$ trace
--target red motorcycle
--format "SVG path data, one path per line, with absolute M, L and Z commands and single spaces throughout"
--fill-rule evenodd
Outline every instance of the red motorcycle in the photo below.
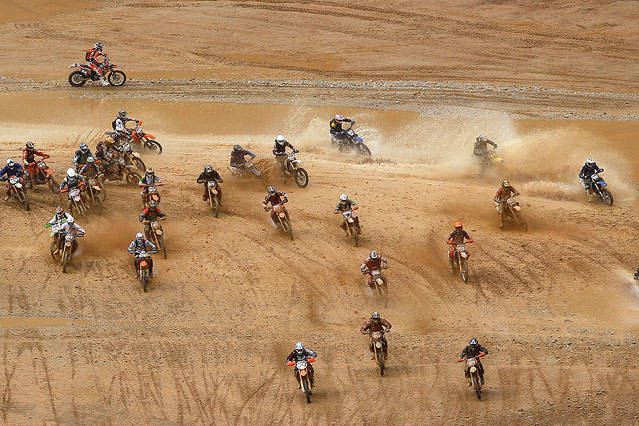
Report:
M 68 78 L 70 84 L 75 87 L 81 87 L 88 81 L 100 81 L 100 75 L 94 71 L 87 65 L 75 63 L 68 67 L 77 69 L 71 73 Z M 121 72 L 122 67 L 111 63 L 107 56 L 102 66 L 106 68 L 107 80 L 112 86 L 122 86 L 126 80 L 126 75 L 122 70 Z
M 136 128 L 132 130 L 131 137 L 131 141 L 140 145 L 151 151 L 161 154 L 163 149 L 159 142 L 155 141 L 155 136 L 144 132 L 141 127 L 143 121 L 137 121 Z
M 45 184 L 49 186 L 50 190 L 54 193 L 59 193 L 59 186 L 57 182 L 53 176 L 53 172 L 47 165 L 44 160 L 50 156 L 47 156 L 36 162 L 35 172 L 35 176 L 29 176 L 31 188 L 35 188 L 35 185 L 41 184 Z

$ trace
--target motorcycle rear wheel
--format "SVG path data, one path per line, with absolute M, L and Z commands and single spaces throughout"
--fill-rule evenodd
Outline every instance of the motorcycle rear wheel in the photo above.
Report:
M 50 175 L 47 179 L 47 183 L 52 193 L 59 193 L 59 186 L 56 180 L 51 176 Z
M 126 81 L 126 75 L 123 71 L 115 70 L 117 71 L 112 71 L 108 76 L 108 80 L 111 85 L 118 87 L 118 86 L 122 86 Z
M 157 153 L 158 155 L 162 153 L 163 149 L 159 142 L 155 140 L 151 139 L 146 139 L 145 137 L 144 143 L 144 147 L 150 151 Z
M 69 75 L 68 79 L 69 83 L 74 87 L 82 87 L 86 82 L 84 75 L 81 71 L 74 71 Z

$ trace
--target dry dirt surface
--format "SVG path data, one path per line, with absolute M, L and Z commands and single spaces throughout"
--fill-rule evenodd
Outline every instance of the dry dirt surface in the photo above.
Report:
M 104 213 L 77 219 L 87 232 L 66 275 L 49 255 L 50 236 L 44 226 L 64 197 L 44 189 L 29 192 L 31 210 L 27 213 L 13 200 L 0 203 L 0 365 L 0 423 L 10 425 L 181 424 L 638 424 L 636 355 L 639 338 L 639 288 L 631 277 L 636 264 L 637 195 L 638 11 L 634 2 L 492 2 L 368 1 L 354 4 L 326 1 L 145 1 L 84 3 L 0 0 L 0 158 L 18 158 L 27 139 L 52 156 L 48 163 L 60 179 L 81 141 L 94 148 L 119 108 L 129 110 L 166 148 L 160 156 L 141 151 L 143 158 L 167 183 L 161 188 L 168 257 L 154 256 L 157 274 L 144 294 L 126 248 L 141 227 L 137 219 L 140 210 L 139 189 L 108 181 Z M 65 82 L 69 66 L 98 38 L 104 41 L 115 63 L 121 63 L 131 78 L 122 88 L 72 88 Z M 273 137 L 282 132 L 298 149 L 311 178 L 307 189 L 281 183 L 270 160 Z M 327 122 L 337 110 L 357 120 L 357 129 L 373 152 L 372 161 L 336 153 L 329 145 Z M 381 378 L 357 329 L 375 309 L 393 324 L 386 375 Z M 528 233 L 508 226 L 500 232 L 492 198 L 504 176 L 522 193 L 520 201 L 530 226 Z M 299 339 L 318 354 L 312 404 L 306 403 L 283 360 Z M 466 386 L 457 357 L 472 336 L 487 347 L 486 384 L 481 402 Z M 469 283 L 447 270 L 445 237 L 460 219 L 472 236 Z M 587 202 L 576 176 L 587 156 L 595 156 L 615 198 L 613 208 Z M 372 248 L 388 258 L 389 299 L 387 309 L 367 288 L 358 267 Z M 287 192 L 295 241 L 277 231 L 261 207 L 268 183 Z M 359 248 L 345 240 L 332 211 L 343 191 L 358 202 L 363 232 Z M 223 211 L 213 218 L 195 181 L 204 164 L 211 163 L 225 178 Z M 265 179 L 235 180 L 226 168 L 231 147 L 238 142 L 255 153 Z M 482 171 L 469 153 L 479 132 L 498 142 L 503 164 Z

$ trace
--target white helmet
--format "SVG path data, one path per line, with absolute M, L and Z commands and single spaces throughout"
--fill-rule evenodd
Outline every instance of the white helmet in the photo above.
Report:
M 298 353 L 302 353 L 300 352 L 304 351 L 304 346 L 302 342 L 297 342 L 295 346 L 295 349 Z
M 74 220 L 73 216 L 71 216 L 67 218 L 67 222 L 69 225 L 73 225 L 74 224 Z
M 142 232 L 138 232 L 136 235 L 136 239 L 138 240 L 142 240 L 144 238 L 144 234 Z
M 10 158 L 6 160 L 6 162 L 7 166 L 12 167 L 13 167 L 14 163 L 14 160 Z
M 478 137 L 480 141 L 484 142 L 488 140 L 487 138 L 484 134 L 480 134 L 479 137 Z
M 378 253 L 374 250 L 370 252 L 370 258 L 373 259 L 377 259 L 378 257 Z
M 344 202 L 348 200 L 348 198 L 347 194 L 344 193 L 340 195 L 339 199 Z
M 344 117 L 340 114 L 336 114 L 334 118 L 337 121 L 343 121 L 344 119 Z
M 589 157 L 588 159 L 587 157 L 586 163 L 589 164 L 594 164 L 595 162 L 593 158 Z
M 275 140 L 278 144 L 282 144 L 286 141 L 285 140 L 284 136 L 280 134 L 280 135 L 277 136 Z
M 76 173 L 74 169 L 73 168 L 69 168 L 67 171 L 67 176 L 70 178 L 74 178 L 76 175 Z

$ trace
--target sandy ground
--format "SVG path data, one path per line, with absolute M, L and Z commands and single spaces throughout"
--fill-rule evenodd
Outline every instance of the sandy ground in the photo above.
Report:
M 64 197 L 43 190 L 30 194 L 33 210 L 24 213 L 15 202 L 0 203 L 2 245 L 0 260 L 0 420 L 6 424 L 391 424 L 638 424 L 636 351 L 639 338 L 638 288 L 632 279 L 637 217 L 637 11 L 630 2 L 602 2 L 593 7 L 579 2 L 396 2 L 392 10 L 385 2 L 369 1 L 357 6 L 327 1 L 95 2 L 86 11 L 41 0 L 30 5 L 6 0 L 0 29 L 10 29 L 0 42 L 0 157 L 18 157 L 26 139 L 52 155 L 49 165 L 61 177 L 80 141 L 93 147 L 120 107 L 130 111 L 166 147 L 163 155 L 142 154 L 167 183 L 162 189 L 168 259 L 155 258 L 158 275 L 145 295 L 135 279 L 126 247 L 139 229 L 139 191 L 109 182 L 105 212 L 80 223 L 88 230 L 66 275 L 48 254 L 49 236 L 43 226 Z M 132 80 L 119 89 L 88 86 L 79 90 L 65 86 L 66 70 L 96 38 L 85 29 L 98 26 L 114 61 L 123 63 Z M 311 180 L 307 189 L 279 184 L 270 160 L 273 136 L 282 131 L 299 148 Z M 373 151 L 373 162 L 336 154 L 328 146 L 327 123 L 337 108 L 357 120 L 357 127 Z M 357 328 L 374 309 L 394 324 L 387 374 L 380 378 Z M 307 406 L 283 360 L 299 339 L 319 353 L 313 403 Z M 530 231 L 499 230 L 491 198 L 504 176 L 519 190 Z M 469 284 L 447 272 L 444 239 L 456 220 L 462 220 L 474 239 Z M 466 388 L 457 356 L 470 337 L 476 337 L 491 351 L 485 361 L 487 383 L 481 402 Z M 575 174 L 589 155 L 597 158 L 616 200 L 613 208 L 586 203 Z M 366 288 L 358 266 L 372 248 L 389 258 L 390 300 L 385 309 Z M 260 205 L 268 182 L 288 191 L 295 242 L 276 232 Z M 350 247 L 331 212 L 343 191 L 358 201 L 364 234 L 359 248 Z M 212 163 L 224 176 L 224 212 L 215 220 L 207 209 L 195 180 L 205 163 Z M 257 154 L 265 181 L 235 181 L 225 168 L 231 147 L 239 142 Z M 482 131 L 499 143 L 503 166 L 480 174 L 469 153 L 475 136 Z M 37 54 L 45 56 L 43 68 L 24 67 Z

